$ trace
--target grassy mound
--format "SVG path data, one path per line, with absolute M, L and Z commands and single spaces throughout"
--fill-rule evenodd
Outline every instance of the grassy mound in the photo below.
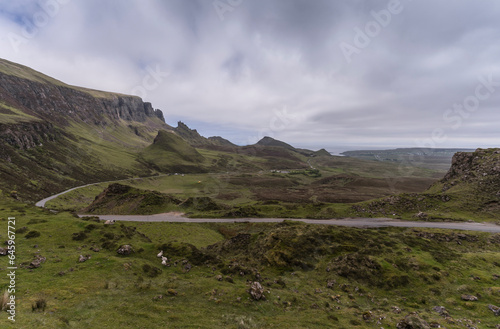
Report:
M 180 173 L 207 172 L 203 165 L 205 159 L 198 151 L 182 138 L 171 132 L 160 130 L 152 145 L 146 148 L 140 155 L 142 161 L 162 172 L 178 172 Z

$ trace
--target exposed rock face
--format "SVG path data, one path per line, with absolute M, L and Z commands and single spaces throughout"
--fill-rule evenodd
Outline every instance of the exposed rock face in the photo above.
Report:
M 459 152 L 454 155 L 452 160 L 452 164 L 450 169 L 441 182 L 454 185 L 460 182 L 466 182 L 493 181 L 498 185 L 500 182 L 500 149 L 477 149 L 476 151 L 471 153 L 465 152 Z
M 2 140 L 8 144 L 19 149 L 25 150 L 40 146 L 47 142 L 52 142 L 57 140 L 61 136 L 61 132 L 54 128 L 53 124 L 46 122 L 36 122 L 25 122 L 13 125 L 0 124 L 0 141 Z
M 18 191 L 20 200 L 39 200 L 43 197 L 76 185 L 98 181 L 111 180 L 145 172 L 149 169 L 145 166 L 128 169 L 125 161 L 116 163 L 102 158 L 100 151 L 104 148 L 139 150 L 145 145 L 152 142 L 152 134 L 160 129 L 171 130 L 172 128 L 164 123 L 163 113 L 138 97 L 100 91 L 71 86 L 26 67 L 0 59 L 0 189 Z M 130 154 L 128 161 L 133 161 L 134 155 Z M 120 137 L 116 139 L 117 131 L 121 132 Z
M 116 120 L 121 119 L 129 121 L 144 122 L 147 117 L 154 117 L 163 118 L 161 111 L 152 109 L 151 103 L 145 103 L 139 97 L 107 93 L 101 93 L 96 91 L 74 88 L 63 84 L 59 85 L 48 83 L 42 83 L 0 73 L 0 99 L 15 107 L 23 110 L 44 120 L 67 124 L 71 119 L 97 125 L 106 124 L 106 117 Z
M 196 129 L 190 129 L 187 125 L 180 121 L 179 120 L 178 125 L 174 130 L 174 132 L 185 140 L 192 146 L 198 146 L 196 147 L 202 146 L 211 145 L 214 143 L 213 142 L 199 134 Z

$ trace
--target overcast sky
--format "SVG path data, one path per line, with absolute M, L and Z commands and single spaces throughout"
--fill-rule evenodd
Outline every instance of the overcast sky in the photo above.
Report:
M 500 2 L 492 0 L 478 1 L 394 0 L 313 0 L 80 0 L 0 0 L 0 57 L 23 64 L 70 84 L 140 96 L 164 112 L 167 123 L 175 125 L 179 119 L 206 136 L 220 135 L 238 144 L 250 144 L 267 135 L 300 147 L 335 149 L 341 147 L 477 147 L 500 146 Z

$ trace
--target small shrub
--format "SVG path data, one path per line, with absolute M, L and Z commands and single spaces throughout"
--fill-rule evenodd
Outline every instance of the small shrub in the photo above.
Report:
M 160 268 L 152 266 L 148 264 L 144 264 L 142 267 L 143 272 L 148 276 L 153 278 L 161 274 L 162 272 L 162 270 Z
M 45 298 L 41 297 L 40 296 L 32 305 L 32 312 L 39 311 L 45 311 L 46 305 L 47 307 L 47 302 Z
M 87 237 L 86 233 L 82 231 L 82 232 L 73 233 L 72 235 L 72 239 L 76 241 L 81 241 L 86 239 Z
M 38 237 L 42 234 L 39 231 L 33 230 L 29 232 L 25 235 L 25 238 L 29 239 Z
M 23 234 L 27 232 L 28 228 L 25 226 L 23 227 L 22 227 L 18 229 L 16 229 L 16 233 L 21 234 Z
M 29 225 L 42 223 L 46 223 L 48 221 L 44 219 L 36 219 L 34 218 L 30 220 L 30 222 L 29 220 L 27 224 Z
M 101 247 L 108 250 L 115 250 L 119 247 L 118 246 L 117 244 L 112 242 L 113 241 L 106 241 L 102 243 Z
M 174 289 L 169 289 L 168 288 L 167 293 L 172 296 L 177 296 L 178 294 L 178 292 Z
M 90 224 L 85 227 L 85 232 L 91 232 L 93 230 L 98 228 L 99 227 L 95 224 Z
M 104 234 L 103 237 L 104 239 L 108 240 L 112 240 L 116 237 L 115 236 L 113 233 L 109 232 L 108 232 Z

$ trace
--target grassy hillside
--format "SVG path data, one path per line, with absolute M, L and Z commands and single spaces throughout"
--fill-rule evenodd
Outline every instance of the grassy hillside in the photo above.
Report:
M 182 138 L 171 132 L 160 130 L 153 143 L 142 151 L 140 155 L 142 161 L 160 171 L 165 172 L 178 172 L 182 173 L 191 172 L 202 172 L 207 170 L 203 166 L 205 163 L 205 159 L 198 151 Z
M 0 210 L 1 236 L 6 237 L 7 217 L 16 217 L 17 283 L 16 289 L 17 315 L 15 324 L 8 322 L 6 314 L 0 318 L 1 328 L 154 328 L 159 326 L 171 328 L 283 328 L 283 324 L 290 328 L 395 328 L 398 323 L 418 321 L 433 327 L 460 328 L 495 328 L 499 318 L 487 307 L 497 305 L 500 295 L 498 254 L 500 250 L 500 236 L 496 234 L 425 229 L 360 229 L 314 226 L 289 222 L 281 224 L 251 224 L 117 223 L 110 226 L 92 219 L 83 220 L 66 213 L 56 214 L 2 198 Z M 254 281 L 263 287 L 263 298 L 256 300 L 249 292 Z M 116 250 L 127 244 L 133 248 L 131 255 L 119 255 Z M 168 261 L 165 267 L 156 255 L 162 249 Z M 41 260 L 41 267 L 35 268 L 30 264 L 37 258 Z M 462 300 L 467 295 L 478 297 L 477 301 Z M 7 280 L 1 280 L 0 289 L 7 289 Z M 7 257 L 1 257 L 0 261 L 6 266 Z M 80 255 L 88 260 L 79 263 Z M 418 313 L 418 318 L 412 318 L 413 311 Z
M 0 189 L 11 192 L 20 199 L 34 201 L 67 188 L 91 182 L 136 176 L 147 176 L 153 169 L 138 162 L 136 157 L 140 151 L 151 144 L 159 129 L 170 128 L 162 120 L 159 112 L 155 111 L 149 103 L 144 103 L 139 97 L 96 91 L 68 85 L 27 67 L 0 59 L 0 159 Z

